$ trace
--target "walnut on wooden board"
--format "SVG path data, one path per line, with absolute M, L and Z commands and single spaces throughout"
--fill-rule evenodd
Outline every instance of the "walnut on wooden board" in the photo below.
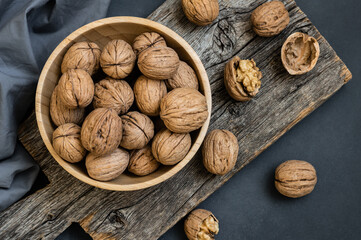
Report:
M 197 75 L 196 74 L 192 67 L 191 67 L 185 62 L 180 60 L 180 64 L 178 69 L 175 75 L 171 78 L 165 81 L 169 89 L 180 88 L 192 88 L 198 90 L 199 87 Z
M 219 230 L 219 223 L 215 216 L 210 211 L 203 209 L 196 209 L 191 212 L 186 219 L 184 223 L 184 228 L 186 235 L 189 240 L 213 240 L 216 234 L 218 234 Z
M 154 47 L 166 47 L 167 45 L 165 40 L 162 36 L 155 32 L 145 32 L 136 37 L 133 42 L 133 47 L 134 51 L 137 56 L 142 52 L 149 48 Z
M 141 149 L 133 150 L 130 155 L 130 161 L 128 167 L 128 171 L 136 175 L 140 176 L 144 176 L 149 174 L 152 173 L 157 170 L 160 165 L 159 163 L 154 157 L 152 153 L 151 149 L 152 148 L 148 145 Z
M 193 23 L 198 25 L 203 26 L 210 24 L 218 17 L 219 13 L 219 7 L 218 0 L 182 0 L 182 7 L 185 14 L 189 21 L 193 22 Z

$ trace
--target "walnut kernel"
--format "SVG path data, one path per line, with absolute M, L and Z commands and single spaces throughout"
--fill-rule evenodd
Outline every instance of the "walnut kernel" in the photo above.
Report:
M 185 221 L 184 225 L 184 229 L 187 236 L 189 240 L 213 240 L 215 235 L 218 234 L 219 230 L 219 223 L 215 216 L 209 211 L 208 210 L 200 209 L 196 209 L 190 213 Z

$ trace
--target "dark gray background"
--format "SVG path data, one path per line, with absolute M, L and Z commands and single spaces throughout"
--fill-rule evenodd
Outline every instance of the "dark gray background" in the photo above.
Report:
M 361 85 L 360 79 L 361 73 L 361 16 L 361 0 L 319 0 L 315 1 L 303 0 L 297 0 L 297 3 L 332 46 L 353 73 L 353 79 L 323 105 L 302 121 L 256 159 L 237 174 L 199 206 L 213 212 L 220 222 L 220 232 L 217 239 L 323 239 L 361 239 Z M 273 178 L 274 170 L 280 163 L 290 159 L 297 159 L 309 161 L 315 166 L 318 176 L 318 183 L 313 193 L 301 199 L 289 199 L 278 194 L 273 185 Z M 113 0 L 108 16 L 126 15 L 146 17 L 161 4 L 163 0 L 127 0 L 117 1 Z M 159 239 L 166 240 L 186 239 L 183 229 L 183 219 L 176 225 Z M 57 239 L 89 239 L 78 225 L 74 224 Z

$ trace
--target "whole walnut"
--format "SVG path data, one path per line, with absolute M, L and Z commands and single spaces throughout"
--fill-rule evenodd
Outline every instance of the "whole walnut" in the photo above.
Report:
M 136 175 L 140 176 L 144 176 L 149 174 L 157 170 L 160 165 L 154 157 L 152 153 L 151 148 L 148 144 L 147 146 L 141 149 L 135 150 L 132 151 L 130 155 L 130 161 L 128 167 L 128 171 Z
M 180 62 L 178 55 L 174 50 L 168 47 L 152 47 L 140 53 L 138 59 L 138 65 L 139 69 L 146 77 L 157 80 L 163 80 L 171 78 L 175 75 L 178 69 Z
M 71 69 L 82 69 L 86 71 L 91 75 L 97 72 L 99 68 L 99 63 L 101 51 L 100 47 L 96 43 L 92 42 L 79 42 L 72 45 L 68 50 L 64 56 L 61 66 L 61 72 L 64 73 Z
M 134 85 L 134 92 L 137 105 L 140 111 L 145 114 L 151 116 L 155 116 L 159 115 L 160 109 L 160 104 L 161 100 L 167 93 L 167 89 L 166 85 L 164 81 L 154 80 L 148 78 L 142 75 L 136 81 Z
M 238 141 L 234 134 L 229 131 L 216 129 L 210 132 L 206 137 L 203 143 L 202 151 L 203 159 L 203 164 L 208 171 L 214 174 L 221 175 L 225 174 L 232 170 L 235 165 L 237 161 L 238 151 L 239 150 Z
M 278 166 L 275 172 L 275 186 L 278 191 L 285 196 L 293 198 L 298 198 L 307 195 L 312 192 L 317 182 L 317 177 L 315 168 L 309 163 L 305 161 L 295 160 L 290 160 L 285 162 Z
M 195 72 L 188 64 L 183 61 L 180 61 L 180 64 L 178 69 L 175 75 L 171 78 L 165 81 L 170 90 L 171 89 L 178 88 L 192 88 L 198 90 L 198 80 Z
M 63 104 L 58 95 L 58 86 L 56 86 L 52 94 L 50 101 L 50 115 L 53 122 L 57 127 L 66 123 L 71 123 L 80 124 L 83 122 L 85 114 L 85 109 L 83 108 L 78 108 L 72 109 L 68 108 Z
M 77 125 L 73 123 L 67 123 L 58 127 L 53 133 L 53 141 L 52 141 L 54 149 L 60 157 L 67 161 L 71 163 L 79 162 L 84 158 L 87 152 L 85 148 L 81 144 L 80 136 L 81 128 Z
M 315 66 L 318 60 L 320 54 L 320 50 L 319 45 L 316 39 L 306 34 L 300 32 L 296 32 L 289 36 L 286 40 L 282 47 L 281 52 L 281 56 L 282 62 L 287 71 L 292 75 L 300 75 L 308 72 L 312 70 Z
M 96 180 L 103 181 L 109 181 L 115 179 L 125 171 L 128 165 L 129 161 L 129 153 L 125 150 L 117 148 L 115 150 L 105 155 L 98 156 L 91 153 L 87 155 L 85 163 L 87 171 L 90 177 Z
M 81 131 L 81 138 L 83 146 L 94 155 L 103 155 L 113 151 L 118 147 L 122 138 L 122 123 L 121 119 L 117 114 L 115 110 L 104 108 L 97 108 L 90 113 L 85 119 Z
M 195 130 L 200 128 L 208 118 L 208 110 L 206 98 L 201 93 L 194 89 L 186 88 L 176 88 L 170 92 L 162 99 L 160 107 L 160 116 L 167 128 L 173 132 L 178 133 L 187 133 Z
M 224 83 L 227 91 L 230 96 L 234 99 L 238 101 L 246 101 L 250 100 L 258 93 L 261 86 L 261 82 L 262 74 L 256 66 L 256 64 L 253 59 L 251 60 L 242 60 L 237 56 L 235 56 L 227 63 L 225 68 L 224 75 Z
M 134 67 L 136 59 L 136 56 L 131 46 L 126 42 L 122 40 L 118 39 L 119 40 L 113 40 L 108 43 L 104 48 L 101 54 L 100 60 L 100 64 L 104 72 L 109 76 L 116 79 L 121 79 L 127 77 L 132 71 Z
M 173 165 L 184 159 L 188 152 L 191 147 L 192 141 L 191 143 L 191 138 L 189 133 L 173 133 L 167 129 L 163 129 L 155 135 L 152 144 L 152 151 L 153 155 L 157 160 L 159 162 L 165 165 Z
M 189 240 L 214 240 L 214 235 L 218 234 L 219 230 L 219 223 L 215 216 L 209 211 L 204 209 L 196 209 L 191 212 L 186 219 L 184 223 L 184 228 L 186 235 Z
M 134 94 L 132 89 L 126 81 L 122 80 L 115 80 L 110 78 L 106 78 L 95 84 L 95 88 L 93 104 L 94 108 L 111 108 L 117 112 L 117 114 L 125 114 L 129 109 L 132 105 L 134 101 Z
M 219 7 L 218 0 L 182 0 L 182 7 L 185 14 L 189 21 L 190 21 L 198 25 L 203 26 L 207 25 L 211 23 L 218 17 L 219 13 Z
M 147 49 L 153 47 L 165 47 L 167 46 L 165 40 L 162 36 L 155 32 L 145 32 L 136 37 L 133 42 L 133 47 L 134 51 L 137 56 L 142 52 Z
M 255 33 L 263 37 L 269 37 L 277 35 L 286 28 L 290 21 L 289 14 L 283 3 L 279 1 L 271 1 L 263 4 L 254 10 L 251 16 L 251 20 Z
M 92 102 L 94 94 L 94 84 L 92 79 L 89 74 L 85 71 L 81 69 L 70 69 L 62 75 L 59 81 L 58 88 L 59 88 L 58 93 L 60 99 L 65 106 L 69 108 L 84 108 Z
M 131 150 L 136 149 L 140 149 L 146 146 L 153 137 L 154 135 L 154 125 L 151 119 L 147 116 L 139 112 L 133 111 L 121 116 L 123 127 L 123 137 L 121 143 L 120 141 L 120 146 L 126 149 Z

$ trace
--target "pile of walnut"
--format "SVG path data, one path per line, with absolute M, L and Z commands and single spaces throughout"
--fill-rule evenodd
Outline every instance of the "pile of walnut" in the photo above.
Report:
M 171 48 L 167 46 L 165 39 L 155 32 L 145 32 L 134 39 L 133 46 L 120 39 L 112 40 L 102 49 L 94 42 L 79 42 L 70 47 L 64 57 L 61 67 L 62 75 L 52 94 L 50 104 L 50 113 L 53 123 L 58 127 L 53 134 L 53 146 L 55 151 L 65 160 L 72 163 L 81 162 L 85 157 L 85 165 L 90 177 L 100 181 L 108 181 L 116 178 L 126 170 L 138 176 L 142 176 L 155 172 L 160 165 L 173 165 L 184 159 L 191 147 L 192 143 L 190 132 L 199 129 L 204 123 L 208 117 L 208 112 L 206 98 L 198 90 L 198 80 L 195 72 L 187 63 L 180 60 L 177 53 Z M 132 77 L 126 78 L 134 70 L 136 63 L 142 75 L 135 79 L 133 88 Z M 92 75 L 99 74 L 100 68 L 107 76 L 104 80 L 93 82 Z M 155 124 L 164 127 L 155 133 Z

